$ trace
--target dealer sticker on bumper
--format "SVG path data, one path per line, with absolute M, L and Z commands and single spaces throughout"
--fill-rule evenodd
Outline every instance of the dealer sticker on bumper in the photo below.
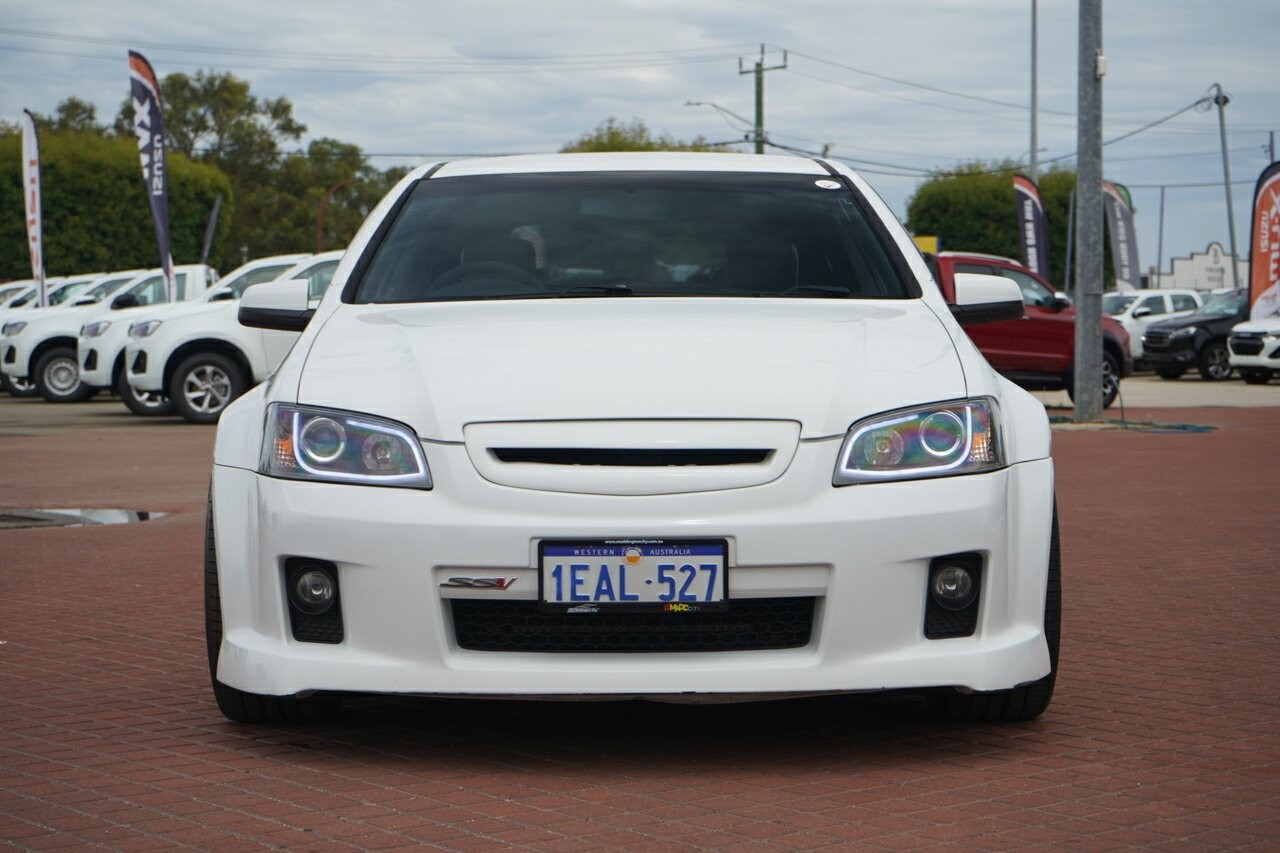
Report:
M 606 607 L 681 612 L 723 609 L 728 605 L 726 574 L 727 540 L 628 539 L 624 540 L 545 540 L 539 544 L 540 600 L 544 608 L 574 612 L 595 612 Z

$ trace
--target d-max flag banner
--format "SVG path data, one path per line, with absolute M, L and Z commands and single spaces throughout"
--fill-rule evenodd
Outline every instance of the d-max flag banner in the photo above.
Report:
M 128 59 L 135 133 L 137 137 L 144 184 L 151 210 L 161 265 L 165 274 L 167 300 L 176 301 L 176 289 L 170 243 L 167 197 L 167 176 L 164 157 L 166 142 L 163 129 L 162 110 L 158 81 L 150 64 L 141 54 L 129 50 Z
M 1026 176 L 1017 175 L 1013 177 L 1019 229 L 1021 237 L 1022 259 L 1025 266 L 1045 278 L 1049 277 L 1049 268 L 1047 230 L 1042 201 L 1036 184 Z
M 1136 235 L 1134 229 L 1132 211 L 1121 188 L 1104 180 L 1103 185 L 1105 213 L 1111 248 L 1117 290 L 1134 290 L 1140 287 L 1140 271 Z
M 1259 319 L 1280 311 L 1280 160 L 1265 168 L 1258 181 L 1254 198 L 1251 234 L 1249 299 L 1251 306 L 1250 319 Z
M 32 276 L 36 283 L 39 307 L 48 306 L 48 297 L 44 274 L 38 141 L 34 115 L 25 109 L 21 118 L 22 138 L 22 181 Z

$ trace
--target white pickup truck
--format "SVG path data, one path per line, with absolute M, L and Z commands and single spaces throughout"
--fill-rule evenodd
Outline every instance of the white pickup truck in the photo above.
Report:
M 292 347 L 299 333 L 243 327 L 238 323 L 238 301 L 230 297 L 193 305 L 177 307 L 153 317 L 142 318 L 131 326 L 125 354 L 126 378 L 136 395 L 158 393 L 167 394 L 176 411 L 192 423 L 214 423 L 229 403 L 272 373 Z M 343 251 L 331 251 L 307 258 L 280 275 L 279 280 L 306 279 L 309 297 L 314 303 L 323 295 L 343 255 Z
M 3 356 L 0 360 L 0 368 L 12 382 L 28 379 L 33 382 L 38 393 L 50 402 L 69 402 L 87 399 L 97 392 L 80 381 L 77 354 L 77 337 L 86 319 L 91 319 L 100 312 L 85 313 L 80 298 L 74 298 L 70 307 L 43 309 L 29 320 L 11 320 L 1 328 Z M 122 287 L 109 298 L 112 311 L 166 302 L 163 273 L 154 269 Z M 217 272 L 206 265 L 181 265 L 174 267 L 179 299 L 187 300 L 199 297 L 217 280 Z
M 140 319 L 164 316 L 172 312 L 188 310 L 193 307 L 192 299 L 180 302 L 141 306 L 97 313 L 80 327 L 77 348 L 81 383 L 96 390 L 110 390 L 119 394 L 127 407 L 133 412 L 141 415 L 165 414 L 173 410 L 166 393 L 138 393 L 127 383 L 124 368 L 125 350 L 130 325 Z M 218 285 L 193 301 L 195 305 L 211 301 L 236 298 L 248 285 L 274 279 L 310 254 L 294 254 L 262 258 L 246 263 L 219 280 Z

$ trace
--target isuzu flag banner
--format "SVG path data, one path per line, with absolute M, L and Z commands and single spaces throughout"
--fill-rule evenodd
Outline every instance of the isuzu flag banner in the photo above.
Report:
M 1134 229 L 1132 211 L 1121 188 L 1111 182 L 1103 181 L 1105 215 L 1111 247 L 1116 290 L 1137 290 L 1141 284 L 1137 243 Z
M 1013 178 L 1022 251 L 1022 261 L 1025 266 L 1045 278 L 1049 277 L 1047 230 L 1043 206 L 1037 185 L 1030 179 L 1024 176 L 1017 175 Z
M 1251 234 L 1250 263 L 1250 319 L 1259 319 L 1280 311 L 1280 160 L 1265 168 L 1258 181 L 1254 198 Z
M 158 81 L 150 64 L 141 54 L 129 50 L 128 59 L 135 133 L 137 137 L 145 190 L 150 204 L 161 265 L 165 276 L 167 299 L 171 302 L 177 298 L 170 244 L 167 192 L 167 177 L 164 154 L 166 143 L 163 126 L 161 102 Z
M 38 143 L 34 115 L 25 109 L 21 118 L 22 138 L 21 152 L 22 162 L 22 181 L 32 276 L 36 283 L 39 307 L 48 306 L 48 296 L 44 273 L 42 238 L 41 200 Z

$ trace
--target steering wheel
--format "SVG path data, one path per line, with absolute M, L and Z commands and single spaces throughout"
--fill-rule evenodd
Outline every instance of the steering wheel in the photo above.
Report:
M 534 274 L 518 266 L 500 261 L 476 261 L 462 264 L 446 272 L 433 281 L 428 292 L 446 289 L 468 280 L 489 281 L 497 280 L 521 286 L 535 292 L 545 290 L 544 285 Z

